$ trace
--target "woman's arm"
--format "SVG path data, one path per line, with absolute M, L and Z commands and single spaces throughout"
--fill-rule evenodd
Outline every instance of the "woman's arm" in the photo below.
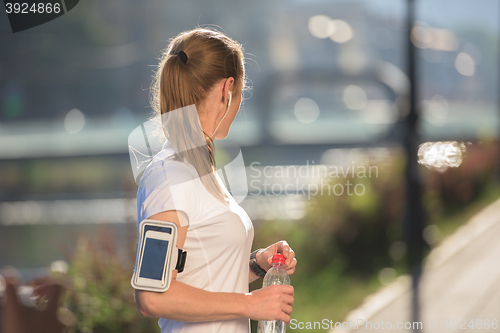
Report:
M 244 317 L 256 320 L 282 320 L 289 324 L 292 310 L 293 298 L 293 287 L 285 285 L 275 285 L 254 291 L 247 294 L 211 292 L 196 288 L 172 279 L 171 287 L 165 293 L 158 293 L 146 291 L 136 290 L 136 301 L 140 313 L 145 316 L 170 319 L 187 322 L 225 320 Z
M 161 293 L 139 290 L 135 291 L 137 307 L 142 315 L 152 317 L 159 317 L 188 322 L 225 320 L 243 317 L 259 320 L 282 320 L 289 324 L 294 296 L 293 287 L 285 285 L 277 285 L 264 288 L 245 294 L 217 292 L 211 292 L 196 288 L 175 280 L 178 271 L 174 271 L 169 289 L 165 292 Z M 169 221 L 176 223 L 178 227 L 177 247 L 182 249 L 185 241 L 188 227 L 181 227 L 181 220 L 183 225 L 187 225 L 187 216 L 182 212 L 172 210 L 153 215 L 149 219 Z
M 251 283 L 259 278 L 256 274 L 255 276 L 255 272 L 254 274 L 253 272 L 249 267 L 249 283 Z

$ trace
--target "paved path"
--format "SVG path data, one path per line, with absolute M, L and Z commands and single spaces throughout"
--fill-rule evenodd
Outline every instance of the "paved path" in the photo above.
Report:
M 475 216 L 465 225 L 461 227 L 441 245 L 432 251 L 425 265 L 420 287 L 422 333 L 458 332 L 471 333 L 500 332 L 500 200 L 498 200 Z M 402 276 L 394 283 L 366 299 L 362 306 L 350 313 L 345 321 L 354 323 L 359 319 L 366 323 L 357 328 L 337 329 L 331 331 L 336 333 L 345 332 L 363 333 L 368 332 L 413 332 L 407 328 L 414 325 L 411 315 L 411 280 L 406 276 Z

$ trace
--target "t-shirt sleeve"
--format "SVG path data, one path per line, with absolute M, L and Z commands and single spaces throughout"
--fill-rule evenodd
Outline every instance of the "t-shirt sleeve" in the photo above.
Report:
M 192 173 L 181 163 L 167 163 L 161 161 L 147 168 L 141 179 L 137 197 L 138 223 L 148 218 L 153 215 L 164 211 L 173 210 L 183 211 L 188 216 L 188 223 L 195 217 L 196 197 L 195 180 Z M 181 226 L 186 226 L 185 222 L 181 220 Z

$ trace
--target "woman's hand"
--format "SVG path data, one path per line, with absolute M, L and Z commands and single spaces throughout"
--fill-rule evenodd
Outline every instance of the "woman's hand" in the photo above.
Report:
M 266 248 L 256 253 L 256 260 L 260 267 L 267 271 L 271 267 L 272 263 L 272 258 L 274 254 L 278 253 L 282 253 L 285 258 L 285 269 L 290 276 L 295 271 L 295 267 L 297 263 L 294 252 L 285 240 L 283 240 L 269 246 Z
M 288 285 L 272 285 L 267 287 L 255 290 L 245 295 L 246 302 L 249 306 L 248 314 L 251 319 L 256 320 L 265 320 L 269 321 L 274 320 L 281 320 L 288 324 L 289 324 L 291 319 L 290 317 L 294 300 L 294 290 L 292 286 Z

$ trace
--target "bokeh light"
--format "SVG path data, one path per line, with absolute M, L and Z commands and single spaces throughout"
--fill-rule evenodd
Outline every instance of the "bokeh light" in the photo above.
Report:
M 298 120 L 303 123 L 310 123 L 315 121 L 318 117 L 320 113 L 319 107 L 315 101 L 311 99 L 307 98 L 301 98 L 295 103 L 294 113 Z
M 343 101 L 347 107 L 353 110 L 359 110 L 364 109 L 367 105 L 367 95 L 365 91 L 360 87 L 356 85 L 350 85 L 345 88 L 343 95 Z
M 479 65 L 482 61 L 482 55 L 481 51 L 477 46 L 470 42 L 468 42 L 464 45 L 463 50 L 463 52 L 471 56 L 475 64 L 475 65 Z
M 334 34 L 336 29 L 335 25 L 331 19 L 331 18 L 325 15 L 314 15 L 309 20 L 308 27 L 311 34 L 315 37 L 320 39 L 324 39 L 329 37 Z
M 50 266 L 50 271 L 56 273 L 66 274 L 68 270 L 69 266 L 67 262 L 63 260 L 55 260 L 57 261 L 53 261 Z
M 417 22 L 417 26 L 416 24 L 412 29 L 411 36 L 411 40 L 414 45 L 419 48 L 425 49 L 430 47 L 431 46 L 432 38 L 430 31 L 428 29 L 428 25 L 422 22 Z
M 397 118 L 397 110 L 395 110 L 395 106 L 393 104 L 390 100 L 385 99 L 383 100 L 368 100 L 366 108 L 361 110 L 361 118 L 365 123 L 374 124 L 390 124 L 395 122 Z
M 447 51 L 453 51 L 457 50 L 458 44 L 458 40 L 454 33 L 451 30 L 435 28 L 431 28 L 432 30 L 432 48 L 436 50 Z
M 378 275 L 379 281 L 382 285 L 386 285 L 394 281 L 397 275 L 397 273 L 395 269 L 388 267 L 387 267 L 380 270 Z
M 425 228 L 422 235 L 424 240 L 430 245 L 434 244 L 438 241 L 440 233 L 439 230 L 438 226 L 433 224 L 426 227 Z
M 435 125 L 440 126 L 444 124 L 448 116 L 449 112 L 449 104 L 447 100 L 442 96 L 436 93 L 431 99 L 427 101 L 423 101 L 422 106 L 422 118 L 427 121 Z
M 349 41 L 353 38 L 354 32 L 350 24 L 343 20 L 336 19 L 332 19 L 325 15 L 316 15 L 309 18 L 308 27 L 310 33 L 315 37 L 321 39 L 329 38 L 333 41 L 340 44 L 345 43 Z
M 475 71 L 475 64 L 473 58 L 468 54 L 464 52 L 460 52 L 457 56 L 455 60 L 455 67 L 459 73 L 465 76 L 473 76 Z
M 430 48 L 434 50 L 443 51 L 456 51 L 458 48 L 459 41 L 453 31 L 447 29 L 437 28 L 429 26 L 426 22 L 421 21 L 417 21 L 415 26 L 412 29 L 411 36 L 411 40 L 413 44 L 417 47 L 422 49 L 426 49 Z
M 406 253 L 407 247 L 406 243 L 405 243 L 401 241 L 396 241 L 391 245 L 389 249 L 389 253 L 390 257 L 394 260 L 400 260 L 404 257 Z
M 70 110 L 66 115 L 64 119 L 64 125 L 65 129 L 69 134 L 73 134 L 77 133 L 82 130 L 85 124 L 85 118 L 82 112 L 79 110 L 75 108 L 75 109 Z
M 334 32 L 334 33 L 330 35 L 330 39 L 335 42 L 340 43 L 344 43 L 349 41 L 353 38 L 354 34 L 352 27 L 345 21 L 341 20 L 334 20 L 332 21 L 335 27 Z
M 466 153 L 465 143 L 460 143 L 456 142 L 427 142 L 421 145 L 420 146 L 418 152 L 418 162 L 430 168 L 434 168 L 438 171 L 443 172 L 450 167 L 458 167 L 462 163 L 464 154 Z

